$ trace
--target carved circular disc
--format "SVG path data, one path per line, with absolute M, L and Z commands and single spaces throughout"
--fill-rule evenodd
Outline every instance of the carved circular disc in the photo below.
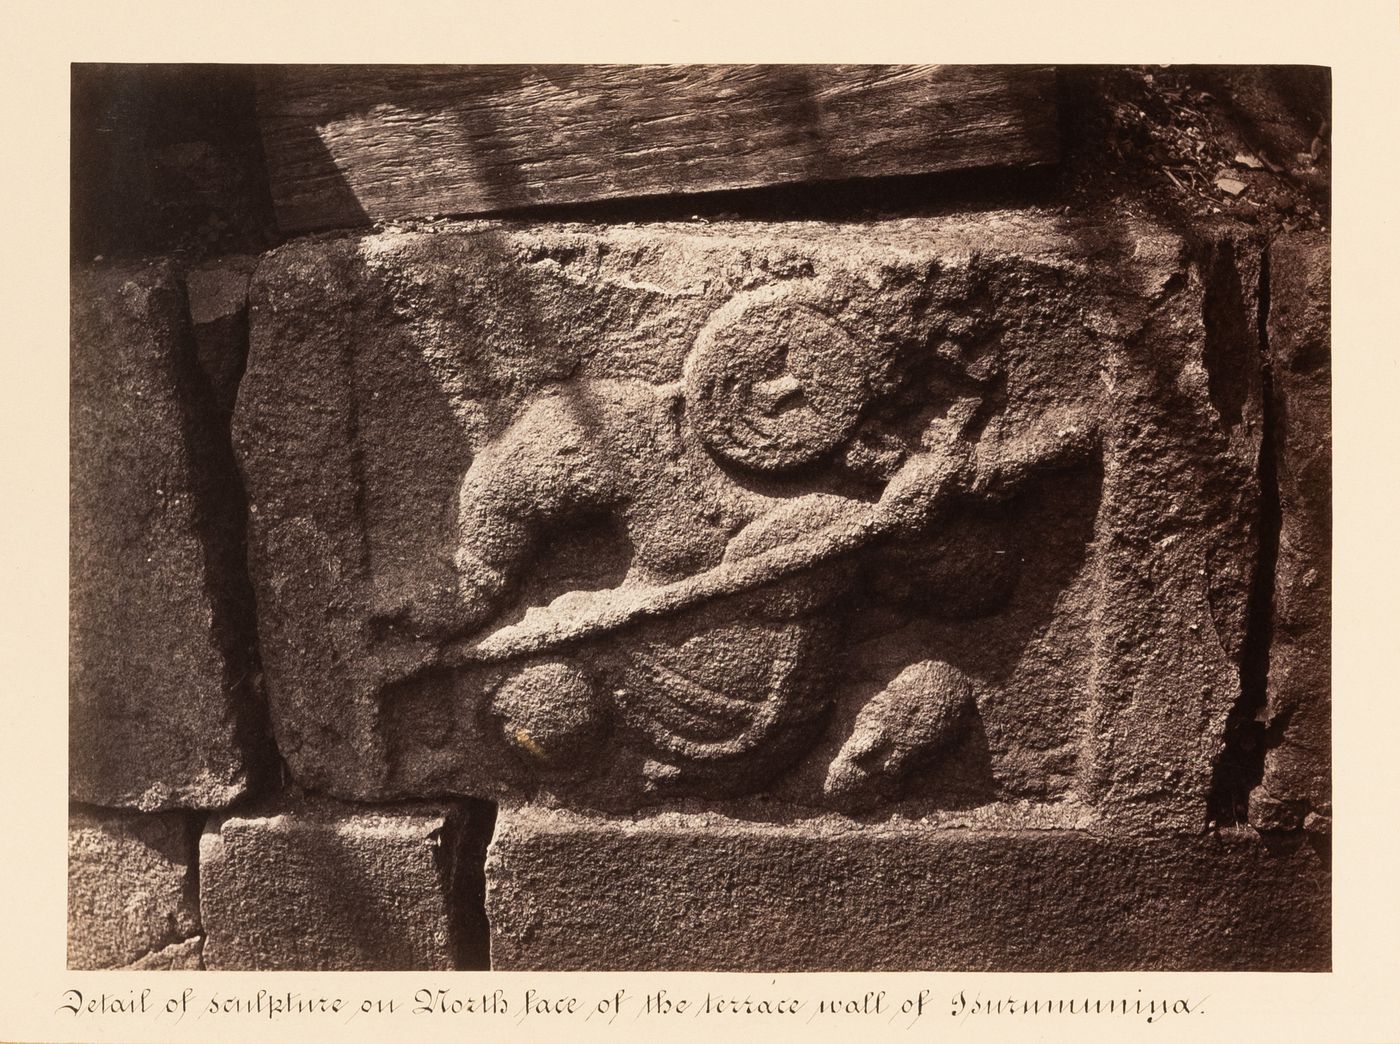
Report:
M 755 304 L 702 331 L 687 377 L 687 396 L 694 425 L 709 450 L 728 462 L 759 470 L 779 471 L 804 465 L 829 453 L 851 434 L 868 397 L 869 381 L 881 363 L 874 348 L 858 344 L 831 319 L 810 306 L 772 301 Z

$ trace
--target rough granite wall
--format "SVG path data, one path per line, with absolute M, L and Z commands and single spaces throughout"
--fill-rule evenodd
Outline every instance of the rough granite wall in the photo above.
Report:
M 480 220 L 434 219 L 289 238 L 276 233 L 260 172 L 250 86 L 235 76 L 163 71 L 144 85 L 110 69 L 75 81 L 75 259 L 72 281 L 72 566 L 69 965 L 82 968 L 915 970 L 1318 970 L 1330 967 L 1330 346 L 1324 156 L 1294 110 L 1268 109 L 1269 76 L 1237 73 L 1239 95 L 1267 116 L 1246 137 L 1199 97 L 1218 70 L 1141 80 L 1118 70 L 1062 73 L 1064 148 L 1060 168 L 1008 181 L 947 178 L 847 186 L 828 200 L 771 193 Z M 1186 200 L 1179 150 L 1201 169 L 1234 152 L 1240 180 Z M 103 193 L 121 191 L 149 218 L 140 231 L 103 214 Z M 1181 144 L 1191 117 L 1212 133 L 1207 150 Z M 1246 185 L 1270 217 L 1249 219 L 1232 185 Z

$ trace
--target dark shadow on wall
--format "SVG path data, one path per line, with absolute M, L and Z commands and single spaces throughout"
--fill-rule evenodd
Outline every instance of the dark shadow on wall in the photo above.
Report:
M 497 805 L 488 801 L 466 798 L 460 800 L 448 820 L 453 837 L 452 846 L 444 845 L 439 851 L 446 857 L 440 865 L 446 884 L 449 901 L 449 940 L 454 963 L 457 970 L 489 970 L 491 966 L 490 953 L 490 925 L 486 907 L 486 886 L 485 867 L 488 848 L 493 838 L 497 816 Z
M 1226 721 L 1224 747 L 1214 765 L 1207 807 L 1207 825 L 1226 827 L 1248 823 L 1249 795 L 1263 779 L 1267 749 L 1281 738 L 1286 718 L 1271 736 L 1261 718 L 1268 703 L 1270 653 L 1274 640 L 1275 590 L 1283 519 L 1276 459 L 1280 420 L 1275 404 L 1268 341 L 1270 297 L 1268 251 L 1262 253 L 1257 319 L 1258 332 L 1257 361 L 1262 430 L 1258 464 L 1259 503 L 1256 521 L 1257 557 L 1248 595 L 1243 643 L 1239 650 L 1240 694 Z M 1240 330 L 1241 351 L 1255 347 Z
M 248 497 L 234 457 L 230 430 L 231 414 L 219 401 L 229 396 L 227 390 L 214 387 L 209 374 L 199 363 L 195 336 L 189 322 L 188 303 L 181 294 L 180 350 L 174 354 L 172 378 L 179 406 L 181 434 L 191 466 L 188 481 L 196 507 L 194 522 L 199 538 L 211 612 L 210 637 L 220 650 L 226 692 L 237 716 L 234 724 L 236 741 L 247 760 L 248 797 L 268 791 L 280 782 L 281 768 L 262 679 L 255 595 L 248 570 L 247 553 Z
M 202 256 L 224 253 L 258 253 L 280 242 L 270 200 L 255 109 L 252 67 L 232 65 L 74 64 L 71 70 L 71 252 L 74 260 L 156 253 Z
M 298 113 L 281 111 L 276 100 L 288 70 L 324 69 L 329 77 L 332 66 L 293 67 L 264 65 L 247 67 L 248 90 L 255 98 L 255 118 L 258 124 L 260 157 L 264 160 L 269 207 L 279 227 L 297 226 L 301 232 L 362 227 L 371 224 L 371 219 L 325 145 L 317 120 Z M 319 219 L 304 224 L 298 220 L 309 200 Z M 263 151 L 261 134 L 276 135 L 277 147 L 270 152 Z M 300 186 L 297 196 L 286 195 L 288 185 Z M 334 87 L 333 78 L 327 86 Z
M 754 188 L 667 195 L 649 195 L 592 202 L 507 208 L 492 216 L 507 220 L 530 220 L 543 222 L 638 223 L 677 221 L 735 221 L 748 222 L 801 221 L 862 222 L 883 218 L 968 214 L 1046 204 L 1058 198 L 1053 172 L 1043 168 L 1020 170 L 989 168 L 952 172 L 814 181 Z

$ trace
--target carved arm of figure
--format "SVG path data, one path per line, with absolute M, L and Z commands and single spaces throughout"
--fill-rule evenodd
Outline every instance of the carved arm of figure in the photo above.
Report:
M 1086 458 L 1096 446 L 1097 432 L 1094 424 L 1071 410 L 1051 410 L 1013 437 L 995 440 L 983 439 L 975 444 L 952 438 L 936 449 L 913 453 L 900 467 L 885 488 L 878 505 L 882 528 L 900 537 L 916 538 L 936 523 L 938 515 L 956 494 L 968 494 L 996 501 L 1011 497 L 1027 480 L 1043 472 Z
M 908 775 L 954 743 L 966 728 L 976 702 L 972 682 L 954 666 L 935 659 L 911 663 L 869 695 L 855 718 L 849 735 L 829 766 L 822 790 L 828 799 L 842 807 L 857 809 L 895 798 Z M 1072 410 L 1051 410 L 1007 439 L 984 438 L 975 445 L 952 439 L 950 448 L 914 454 L 891 480 L 879 504 L 880 516 L 896 538 L 915 539 L 937 524 L 941 511 L 954 495 L 966 495 L 996 501 L 1008 499 L 1032 477 L 1085 460 L 1096 450 L 1096 425 Z
M 1028 480 L 1040 474 L 1085 461 L 1097 451 L 1099 436 L 1097 422 L 1072 406 L 1050 409 L 1011 437 L 992 442 L 985 439 L 978 444 L 976 474 L 970 492 L 994 500 L 1003 500 L 1011 496 Z

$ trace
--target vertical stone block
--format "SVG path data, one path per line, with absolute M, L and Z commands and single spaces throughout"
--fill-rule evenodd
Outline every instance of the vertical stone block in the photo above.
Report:
M 473 938 L 485 935 L 481 926 L 471 924 L 470 893 L 480 882 L 480 857 L 472 855 L 473 833 L 466 813 L 439 806 L 396 807 L 371 811 L 331 803 L 320 802 L 227 817 L 209 826 L 200 842 L 200 900 L 207 936 L 203 957 L 207 968 L 222 970 L 440 970 L 484 965 L 484 953 L 473 949 Z
M 1278 496 L 1278 549 L 1274 576 L 1267 706 L 1263 713 L 1265 752 L 1262 782 L 1250 796 L 1250 822 L 1261 828 L 1297 828 L 1313 814 L 1318 825 L 1330 818 L 1331 476 L 1330 243 L 1327 235 L 1301 233 L 1284 237 L 1271 246 L 1268 338 L 1274 429 L 1271 451 Z
M 123 968 L 198 967 L 199 915 L 197 901 L 196 828 L 192 818 L 176 813 L 142 814 L 75 812 L 70 816 L 68 876 L 68 965 L 74 969 Z
M 229 494 L 236 477 L 201 392 L 182 290 L 173 272 L 163 265 L 125 264 L 73 272 L 71 327 L 71 480 L 70 794 L 80 802 L 145 810 L 222 807 L 244 792 L 248 778 L 249 683 L 252 629 L 249 605 L 236 594 L 242 554 L 241 510 Z

